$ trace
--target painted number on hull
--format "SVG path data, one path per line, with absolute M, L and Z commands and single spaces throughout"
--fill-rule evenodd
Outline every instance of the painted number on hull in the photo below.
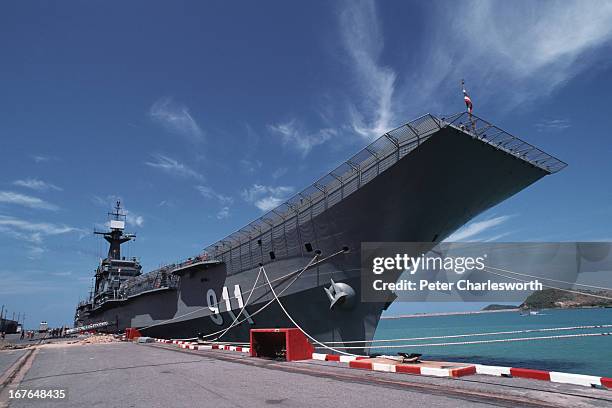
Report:
M 220 306 L 221 302 L 219 302 L 216 293 L 212 288 L 207 291 L 207 301 L 208 307 L 211 312 L 210 316 L 213 322 L 218 325 L 223 325 L 224 321 L 221 313 Z M 226 310 L 232 322 L 236 320 L 236 316 L 233 311 L 228 289 L 224 285 L 221 296 Z M 242 310 L 244 306 L 241 289 L 239 283 L 234 286 L 234 297 L 237 301 L 238 310 Z M 255 324 L 246 309 L 240 314 L 239 320 L 246 318 L 249 324 Z

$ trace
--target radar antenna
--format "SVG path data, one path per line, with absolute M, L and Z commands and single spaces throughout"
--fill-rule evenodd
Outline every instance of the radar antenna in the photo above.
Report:
M 108 212 L 109 219 L 108 226 L 111 231 L 94 231 L 94 234 L 102 235 L 106 241 L 110 243 L 108 254 L 108 259 L 121 259 L 121 254 L 120 245 L 134 239 L 137 235 L 130 233 L 124 233 L 126 217 L 126 215 L 122 210 L 120 200 L 117 200 L 115 207 L 113 208 L 114 212 Z

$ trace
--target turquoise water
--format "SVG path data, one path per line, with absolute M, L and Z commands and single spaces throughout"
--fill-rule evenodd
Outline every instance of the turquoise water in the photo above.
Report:
M 414 347 L 399 349 L 372 349 L 372 352 L 381 352 L 387 354 L 394 354 L 398 351 L 422 353 L 424 359 L 444 359 L 448 361 L 463 361 L 484 364 L 529 368 L 612 377 L 612 336 L 596 336 L 592 337 L 468 345 Z M 568 310 L 543 310 L 542 315 L 522 316 L 517 312 L 507 312 L 467 315 L 439 316 L 393 319 L 381 319 L 374 339 L 392 339 L 531 329 L 593 325 L 612 324 L 612 309 L 572 309 Z M 535 336 L 547 336 L 583 333 L 612 332 L 612 328 L 573 331 L 562 331 L 449 339 L 416 340 L 390 344 L 416 344 L 526 337 Z

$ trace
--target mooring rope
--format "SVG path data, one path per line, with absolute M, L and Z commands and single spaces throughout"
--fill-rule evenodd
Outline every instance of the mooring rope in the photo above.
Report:
M 612 324 L 607 324 L 605 325 L 575 326 L 571 327 L 542 328 L 507 331 L 492 332 L 451 335 L 446 335 L 423 337 L 400 338 L 396 339 L 384 339 L 365 341 L 367 340 L 324 342 L 327 344 L 341 344 L 364 343 L 379 343 L 404 341 L 425 340 L 472 337 L 517 334 L 557 331 L 582 330 L 591 329 L 612 328 Z
M 273 295 L 275 299 L 287 317 L 294 325 L 297 328 L 308 338 L 315 343 L 321 346 L 317 348 L 322 348 L 330 350 L 340 354 L 351 356 L 357 356 L 357 355 L 347 352 L 328 346 L 321 342 L 316 339 L 308 333 L 293 319 L 284 306 L 278 297 L 269 279 L 265 270 L 262 265 L 262 270 L 265 277 L 269 285 Z M 363 348 L 361 347 L 353 347 L 356 348 Z
M 243 307 L 230 326 L 224 330 L 207 335 L 201 337 L 204 338 L 210 337 L 222 331 L 223 333 L 213 340 L 211 341 L 215 341 L 220 338 L 224 335 L 232 328 L 258 313 L 266 308 L 269 304 L 273 302 L 273 299 L 265 305 L 254 313 L 249 316 L 244 318 L 239 323 L 235 323 L 240 315 L 245 309 L 248 304 L 250 299 L 250 294 L 248 298 L 246 303 L 244 303 Z M 296 276 L 283 290 L 281 293 L 290 287 L 305 270 L 307 270 L 318 257 L 316 254 L 309 262 Z M 252 290 L 254 290 L 261 274 L 263 270 L 263 265 L 261 265 L 254 285 Z
M 261 275 L 261 267 L 260 267 L 254 283 L 252 288 L 247 298 L 246 302 L 244 302 L 242 307 L 238 314 L 237 314 L 232 322 L 219 336 L 211 341 L 217 341 L 226 334 L 229 330 L 235 326 L 236 322 L 242 314 L 249 303 L 252 295 L 258 282 Z M 214 333 L 202 337 L 202 339 L 212 337 Z M 248 316 L 247 319 L 248 321 Z
M 605 332 L 601 333 L 590 333 L 578 334 L 562 335 L 550 336 L 528 337 L 522 338 L 502 339 L 482 340 L 458 342 L 438 343 L 415 344 L 393 345 L 384 345 L 369 347 L 370 349 L 389 348 L 423 347 L 451 346 L 454 345 L 464 345 L 481 344 L 496 343 L 517 342 L 524 341 L 541 340 L 560 339 L 582 337 L 604 336 L 608 336 L 612 335 L 612 332 Z M 364 347 L 356 346 L 352 346 L 344 347 L 340 346 L 338 347 L 346 350 L 353 349 L 361 349 Z M 317 348 L 325 348 L 323 347 L 314 347 Z
M 319 259 L 315 262 L 312 262 L 317 259 L 319 255 L 317 255 L 303 268 L 299 271 L 295 271 L 275 279 L 270 282 L 274 282 L 282 279 L 291 275 L 295 274 L 295 275 L 288 285 L 283 288 L 278 294 L 281 295 L 309 268 L 310 268 L 326 261 L 346 251 L 343 249 L 321 259 Z M 266 303 L 266 304 L 256 311 L 252 313 L 250 313 L 250 317 L 253 317 L 262 311 L 275 301 L 275 299 L 272 299 Z M 172 339 L 175 340 L 198 340 L 197 336 L 192 338 L 180 339 Z M 236 325 L 240 324 L 248 319 L 248 317 L 246 317 L 237 322 Z M 215 335 L 213 334 L 221 333 L 224 329 L 215 332 L 210 334 L 206 336 Z M 199 309 L 199 310 L 204 309 L 209 307 L 207 306 Z M 161 324 L 160 322 L 155 325 Z M 177 319 L 175 318 L 170 320 Z M 190 314 L 194 312 L 190 312 Z
M 139 330 L 143 330 L 160 325 L 188 316 L 201 311 L 210 307 L 214 307 L 220 304 L 223 300 L 214 304 L 201 307 L 187 313 L 159 322 L 144 327 Z M 318 260 L 310 265 L 310 267 L 316 266 L 344 252 L 344 249 L 328 256 Z M 292 275 L 299 275 L 304 272 L 303 268 L 302 270 L 295 270 L 291 272 L 279 277 L 272 280 L 274 282 L 290 277 Z M 174 339 L 172 340 L 184 340 L 197 339 L 197 337 L 192 338 Z M 266 284 L 254 288 L 257 289 L 268 285 Z M 230 297 L 230 300 L 236 298 L 235 297 Z M 292 282 L 292 284 L 295 280 L 295 277 Z M 255 315 L 253 313 L 251 316 Z

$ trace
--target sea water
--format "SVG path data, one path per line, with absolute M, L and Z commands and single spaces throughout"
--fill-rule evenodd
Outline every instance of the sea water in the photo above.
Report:
M 481 364 L 528 368 L 612 377 L 612 336 L 582 337 L 495 343 L 371 349 L 371 352 L 395 355 L 398 351 L 412 353 L 423 353 L 423 359 L 469 362 Z M 392 319 L 381 319 L 375 336 L 375 340 L 439 336 L 548 328 L 612 324 L 612 309 L 558 309 L 544 310 L 535 315 L 522 315 L 517 311 L 476 314 L 416 317 Z M 598 329 L 557 331 L 455 338 L 420 340 L 408 340 L 390 343 L 376 343 L 376 345 L 392 345 L 443 343 L 563 335 L 585 333 L 612 333 L 612 327 Z

